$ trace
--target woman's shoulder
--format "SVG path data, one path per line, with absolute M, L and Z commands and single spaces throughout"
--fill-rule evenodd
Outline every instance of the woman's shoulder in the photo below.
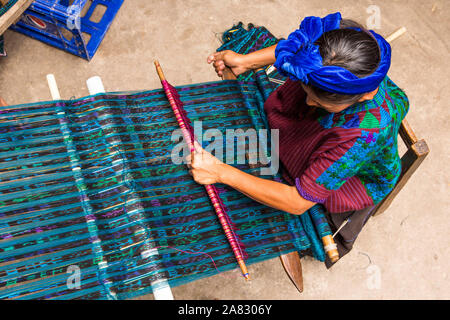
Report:
M 390 112 L 398 116 L 399 120 L 403 120 L 409 110 L 409 100 L 404 90 L 398 87 L 387 75 L 385 79 L 386 85 L 386 103 L 389 104 Z

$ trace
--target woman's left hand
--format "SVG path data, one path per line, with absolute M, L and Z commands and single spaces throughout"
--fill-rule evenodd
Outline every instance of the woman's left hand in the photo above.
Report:
M 208 185 L 216 183 L 220 183 L 220 176 L 224 169 L 225 164 L 208 152 L 203 149 L 197 141 L 194 142 L 195 151 L 190 155 L 186 158 L 190 170 L 189 172 L 193 177 L 196 182 L 203 185 Z

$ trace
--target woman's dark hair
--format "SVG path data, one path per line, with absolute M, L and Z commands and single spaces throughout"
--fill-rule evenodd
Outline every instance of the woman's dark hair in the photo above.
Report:
M 380 50 L 376 40 L 365 28 L 355 21 L 347 19 L 343 19 L 340 24 L 340 29 L 333 30 L 325 33 L 314 43 L 319 46 L 320 55 L 321 54 L 324 66 L 338 66 L 347 69 L 359 78 L 367 76 L 373 73 L 377 69 L 380 62 Z M 311 89 L 318 98 L 324 101 L 336 104 L 353 104 L 359 101 L 364 94 L 352 95 L 347 95 L 332 93 L 310 85 L 305 85 Z M 362 32 L 352 29 L 348 28 L 359 28 Z

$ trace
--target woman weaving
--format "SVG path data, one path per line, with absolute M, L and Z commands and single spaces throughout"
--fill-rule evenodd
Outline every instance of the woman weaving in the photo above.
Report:
M 401 171 L 401 164 L 397 148 L 397 136 L 400 125 L 408 110 L 408 98 L 387 76 L 391 61 L 391 48 L 384 38 L 372 31 L 368 31 L 354 21 L 342 19 L 339 12 L 322 18 L 314 17 L 305 18 L 298 29 L 285 40 L 281 40 L 277 45 L 245 55 L 241 55 L 228 50 L 212 54 L 208 59 L 208 64 L 212 62 L 219 77 L 227 66 L 236 75 L 272 64 L 289 79 L 270 96 L 264 106 L 269 124 L 272 129 L 279 129 L 279 155 L 286 184 L 253 176 L 222 162 L 204 150 L 197 144 L 195 153 L 189 156 L 190 168 L 195 181 L 201 184 L 224 183 L 262 204 L 293 214 L 300 215 L 318 203 L 325 207 L 330 225 L 336 230 L 347 219 L 347 224 L 336 239 L 341 257 L 351 249 L 354 241 L 370 215 L 373 208 L 393 189 Z

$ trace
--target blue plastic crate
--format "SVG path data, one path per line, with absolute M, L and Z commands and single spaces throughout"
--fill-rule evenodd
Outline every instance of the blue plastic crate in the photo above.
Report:
M 90 60 L 95 54 L 108 29 L 121 6 L 124 0 L 36 0 L 32 4 L 25 12 L 22 17 L 11 29 L 86 59 Z M 98 22 L 92 21 L 93 14 L 98 6 L 103 6 L 104 12 Z

